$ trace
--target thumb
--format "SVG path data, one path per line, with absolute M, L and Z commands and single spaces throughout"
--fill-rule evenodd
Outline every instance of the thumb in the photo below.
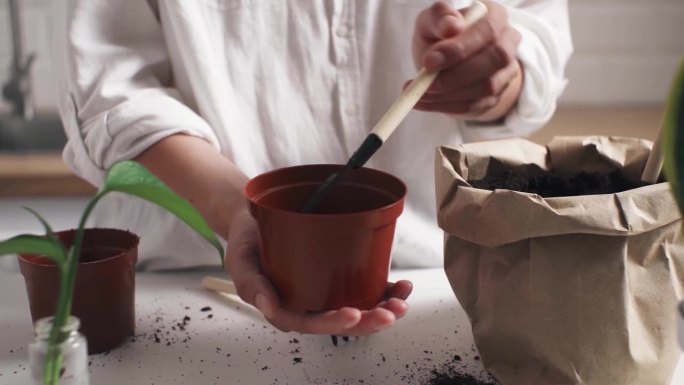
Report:
M 226 267 L 234 282 L 238 296 L 244 301 L 254 306 L 262 312 L 266 318 L 272 318 L 279 306 L 278 295 L 268 278 L 261 273 L 259 262 L 259 236 L 256 224 L 249 214 L 244 215 L 237 215 L 232 222 L 225 257 Z
M 237 274 L 233 274 L 233 278 L 236 288 L 238 294 L 241 299 L 255 307 L 268 319 L 273 318 L 279 306 L 278 296 L 270 281 L 263 275 L 259 273 L 252 274 L 248 272 L 242 272 Z

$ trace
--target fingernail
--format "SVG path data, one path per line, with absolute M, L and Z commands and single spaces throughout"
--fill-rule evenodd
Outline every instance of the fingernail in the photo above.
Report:
M 259 293 L 256 297 L 255 302 L 257 309 L 263 313 L 266 318 L 271 318 L 273 315 L 273 311 L 267 298 L 263 293 Z
M 425 59 L 426 66 L 430 67 L 430 69 L 436 69 L 440 67 L 445 63 L 446 59 L 444 55 L 441 52 L 437 51 L 433 51 L 426 56 L 426 61 Z

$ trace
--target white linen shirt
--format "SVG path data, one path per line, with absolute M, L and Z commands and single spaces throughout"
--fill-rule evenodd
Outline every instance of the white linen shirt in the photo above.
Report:
M 180 132 L 206 139 L 250 177 L 275 168 L 309 163 L 344 163 L 400 93 L 403 82 L 416 76 L 410 49 L 413 26 L 418 12 L 432 4 L 433 0 L 72 0 L 68 1 L 63 51 L 59 108 L 68 138 L 63 158 L 76 173 L 98 187 L 102 184 L 105 170 L 118 160 L 131 159 L 164 137 Z M 498 126 L 463 123 L 443 114 L 413 111 L 366 166 L 386 171 L 404 180 L 408 187 L 405 209 L 397 224 L 392 266 L 405 267 L 439 266 L 442 262 L 442 231 L 437 227 L 434 197 L 434 147 L 459 144 L 470 138 L 494 138 L 529 134 L 547 122 L 555 110 L 556 100 L 565 85 L 564 68 L 572 49 L 565 0 L 512 0 L 500 2 L 508 8 L 510 22 L 523 36 L 517 53 L 524 68 L 524 84 L 518 104 Z M 167 269 L 219 263 L 210 246 L 168 213 L 135 197 L 113 195 L 99 203 L 94 225 L 129 229 L 141 235 L 139 269 Z M 467 6 L 469 2 L 458 2 L 457 7 Z

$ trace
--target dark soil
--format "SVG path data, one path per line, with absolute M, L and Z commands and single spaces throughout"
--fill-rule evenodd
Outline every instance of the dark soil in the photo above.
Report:
M 425 358 L 405 364 L 406 374 L 401 375 L 401 383 L 420 385 L 497 385 L 496 380 L 488 373 L 484 369 L 479 355 L 472 355 L 476 350 L 473 345 L 470 352 L 452 352 L 449 359 L 445 362 L 439 363 L 434 360 L 435 355 L 442 356 L 442 352 L 434 352 L 430 350 L 424 350 Z
M 537 173 L 533 175 L 520 172 L 507 171 L 501 174 L 491 175 L 479 180 L 469 180 L 468 182 L 472 187 L 489 190 L 504 189 L 537 194 L 545 198 L 569 196 L 608 194 L 620 192 L 648 185 L 648 183 L 629 181 L 618 170 L 608 174 L 583 172 L 573 175 L 561 175 L 550 172 Z
M 427 384 L 432 385 L 497 385 L 494 383 L 484 382 L 473 377 L 467 374 L 458 373 L 454 367 L 438 370 L 432 370 L 432 376 Z

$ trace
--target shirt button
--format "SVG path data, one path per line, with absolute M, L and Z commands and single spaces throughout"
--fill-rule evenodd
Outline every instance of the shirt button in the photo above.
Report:
M 341 26 L 336 29 L 336 35 L 341 38 L 345 38 L 349 36 L 350 31 L 348 27 L 344 25 Z
M 345 108 L 345 114 L 348 114 L 346 115 L 351 116 L 357 114 L 358 110 L 356 106 L 354 105 L 350 105 Z

